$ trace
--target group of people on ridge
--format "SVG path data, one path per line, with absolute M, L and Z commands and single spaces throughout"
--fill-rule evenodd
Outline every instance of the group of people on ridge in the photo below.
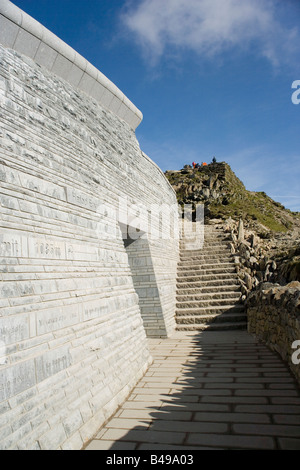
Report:
M 206 162 L 202 162 L 201 166 L 199 163 L 192 162 L 192 165 L 194 169 L 197 169 L 201 167 L 202 166 L 207 166 L 207 163 Z

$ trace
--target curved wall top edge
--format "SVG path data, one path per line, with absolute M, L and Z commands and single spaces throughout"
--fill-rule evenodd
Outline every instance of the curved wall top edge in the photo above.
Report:
M 0 0 L 0 44 L 10 48 L 31 58 L 39 64 L 45 67 L 95 99 L 104 107 L 128 123 L 133 130 L 139 125 L 143 118 L 141 111 L 102 73 L 82 56 L 41 24 L 8 0 Z

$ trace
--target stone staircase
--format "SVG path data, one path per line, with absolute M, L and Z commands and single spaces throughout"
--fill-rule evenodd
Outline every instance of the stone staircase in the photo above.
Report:
M 176 330 L 197 330 L 212 329 L 216 330 L 243 329 L 247 328 L 247 320 L 244 307 L 240 300 L 241 294 L 240 287 L 234 261 L 226 235 L 222 229 L 215 226 L 205 226 L 203 249 L 186 249 L 191 246 L 191 233 L 185 232 L 181 241 L 180 254 L 180 260 L 178 265 L 177 278 Z

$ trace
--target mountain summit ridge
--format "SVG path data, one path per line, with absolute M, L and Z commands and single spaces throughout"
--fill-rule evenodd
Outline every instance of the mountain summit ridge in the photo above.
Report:
M 255 227 L 256 231 L 267 232 L 286 232 L 300 225 L 300 213 L 291 211 L 287 209 L 280 203 L 275 201 L 264 192 L 256 192 L 247 190 L 244 184 L 235 174 L 228 163 L 224 162 L 214 162 L 194 168 L 186 164 L 182 170 L 168 170 L 164 173 L 166 177 L 176 193 L 179 205 L 190 204 L 194 206 L 198 204 L 204 204 L 205 215 L 206 221 L 213 219 L 221 219 L 225 220 L 230 217 L 236 220 L 242 218 L 246 223 Z

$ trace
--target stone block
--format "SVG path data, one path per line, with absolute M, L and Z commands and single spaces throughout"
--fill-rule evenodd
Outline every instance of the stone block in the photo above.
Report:
M 64 420 L 63 424 L 67 437 L 71 436 L 77 432 L 77 431 L 82 425 L 83 424 L 80 412 L 77 410 L 70 414 L 69 414 L 67 418 Z
M 66 440 L 67 436 L 66 436 L 64 428 L 62 424 L 58 424 L 40 437 L 38 441 L 41 448 L 41 450 L 58 450 L 58 449 L 62 443 Z
M 18 231 L 2 230 L 0 232 L 0 257 L 10 257 L 14 258 L 17 257 L 28 256 L 27 244 L 27 240 L 25 236 L 21 236 Z
M 41 40 L 43 35 L 44 28 L 40 23 L 36 21 L 29 15 L 24 12 L 22 12 L 22 21 L 21 25 L 22 29 L 26 31 L 32 36 L 37 38 Z
M 118 115 L 119 111 L 121 108 L 122 102 L 119 97 L 118 97 L 114 95 L 113 94 L 113 98 L 110 104 L 110 111 Z
M 30 388 L 35 385 L 36 381 L 35 376 L 35 368 L 33 359 L 25 362 L 21 362 L 12 366 L 0 369 L 0 402 L 14 396 Z
M 0 44 L 1 44 L 6 47 L 11 48 L 13 47 L 19 31 L 19 27 L 13 22 L 8 20 L 4 16 L 0 14 Z
M 38 335 L 42 335 L 52 331 L 55 331 L 61 329 L 66 328 L 72 325 L 79 323 L 81 314 L 81 304 L 75 304 L 72 306 L 63 305 L 60 307 L 55 307 L 47 309 L 42 309 L 36 313 L 36 326 Z
M 70 204 L 74 204 L 88 209 L 94 211 L 96 211 L 100 204 L 100 200 L 89 194 L 75 188 L 67 187 L 66 190 L 67 196 L 67 200 Z
M 39 46 L 35 55 L 34 60 L 40 65 L 46 67 L 46 68 L 51 70 L 57 57 L 58 53 L 52 48 L 43 42 L 40 42 Z
M 78 85 L 78 89 L 79 88 L 84 92 L 91 95 L 92 97 L 92 93 L 93 87 L 94 87 L 96 82 L 95 78 L 94 78 L 86 72 L 85 71 Z
M 70 74 L 72 69 L 73 63 L 69 60 L 61 55 L 58 54 L 51 69 L 52 72 L 62 78 L 66 80 Z
M 46 353 L 40 356 L 35 359 L 36 371 L 37 382 L 40 382 L 58 373 L 67 368 L 71 365 L 71 358 L 68 345 Z
M 40 45 L 41 41 L 30 33 L 22 29 L 20 29 L 14 44 L 14 49 L 20 53 L 25 55 L 33 59 L 35 56 Z
M 87 65 L 87 60 L 77 52 L 75 51 L 74 63 L 78 68 L 84 72 L 86 71 Z
M 16 6 L 11 2 L 6 0 L 2 0 L 1 3 L 1 15 L 7 19 L 10 20 L 16 24 L 20 26 L 22 23 L 24 12 L 23 12 Z
M 5 345 L 7 345 L 21 341 L 25 340 L 25 339 L 29 338 L 29 323 L 27 315 L 21 315 L 17 316 L 13 316 L 5 318 L 0 318 L 0 341 L 3 341 Z
M 62 444 L 61 449 L 66 451 L 75 450 L 81 449 L 83 445 L 83 442 L 79 432 L 76 432 Z
M 101 97 L 101 105 L 105 108 L 110 109 L 110 106 L 113 99 L 113 95 L 110 90 L 109 90 L 105 87 L 104 86 L 104 91 Z
M 74 87 L 78 87 L 81 81 L 84 74 L 84 71 L 76 65 L 73 62 L 73 64 L 68 77 L 68 82 L 74 86 Z
M 58 240 L 52 237 L 37 238 L 29 236 L 28 239 L 28 253 L 29 257 L 33 258 L 42 259 L 66 259 L 66 250 L 65 243 Z
M 91 90 L 90 93 L 91 96 L 98 101 L 101 102 L 102 98 L 103 95 L 106 89 L 105 88 L 102 84 L 97 81 L 95 81 L 94 85 Z

